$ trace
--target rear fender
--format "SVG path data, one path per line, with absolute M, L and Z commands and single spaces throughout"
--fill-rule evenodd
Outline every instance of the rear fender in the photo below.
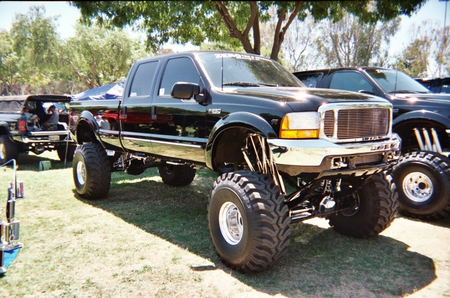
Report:
M 226 154 L 228 159 L 238 159 L 242 158 L 241 147 L 246 136 L 250 133 L 257 133 L 269 138 L 273 138 L 277 137 L 277 134 L 266 120 L 260 116 L 246 112 L 237 112 L 226 116 L 217 122 L 213 128 L 206 146 L 206 164 L 210 169 L 217 170 L 217 162 L 213 161 L 222 153 Z
M 87 111 L 82 111 L 79 116 L 76 126 L 75 134 L 76 144 L 82 144 L 85 142 L 96 142 L 100 141 L 99 132 L 99 127 L 97 122 L 94 116 L 91 112 Z

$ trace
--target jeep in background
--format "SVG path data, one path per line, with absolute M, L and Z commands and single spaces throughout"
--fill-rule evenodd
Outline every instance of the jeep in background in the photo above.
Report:
M 448 157 L 450 152 L 450 95 L 440 94 L 434 94 L 403 72 L 393 69 L 370 67 L 349 67 L 301 71 L 296 72 L 293 74 L 309 87 L 345 90 L 374 95 L 387 99 L 393 104 L 393 131 L 400 135 L 402 142 L 402 156 L 393 173 L 394 178 L 399 194 L 399 212 L 407 216 L 425 219 L 442 219 L 450 214 L 450 161 Z
M 438 78 L 416 78 L 415 80 L 424 86 L 428 89 L 433 93 L 439 93 L 450 94 L 450 77 L 440 77 Z
M 61 161 L 70 160 L 71 162 L 75 148 L 75 144 L 71 138 L 68 128 L 68 113 L 60 113 L 59 118 L 58 130 L 44 130 L 42 129 L 34 130 L 24 115 L 24 109 L 28 108 L 30 113 L 38 116 L 39 120 L 38 125 L 42 124 L 51 117 L 46 112 L 45 106 L 50 104 L 67 103 L 70 101 L 70 96 L 56 95 L 19 95 L 15 96 L 0 96 L 0 165 L 12 159 L 19 160 L 19 153 L 25 153 L 32 152 L 36 154 L 40 154 L 46 151 L 51 151 L 56 150 Z
M 220 174 L 213 185 L 208 201 L 208 220 L 211 239 L 219 258 L 229 267 L 244 273 L 261 271 L 275 264 L 286 252 L 290 242 L 291 224 L 315 217 L 327 218 L 336 232 L 358 238 L 375 236 L 388 227 L 395 218 L 398 206 L 395 185 L 388 173 L 400 156 L 400 138 L 391 131 L 392 105 L 385 99 L 365 94 L 337 91 L 308 89 L 292 74 L 275 61 L 257 55 L 229 52 L 206 52 L 198 51 L 156 56 L 136 61 L 129 71 L 121 100 L 72 101 L 71 109 L 79 115 L 74 134 L 77 145 L 72 165 L 74 182 L 77 193 L 83 198 L 93 200 L 105 197 L 109 193 L 112 171 L 123 171 L 132 175 L 140 174 L 148 168 L 157 167 L 163 182 L 173 186 L 186 186 L 194 180 L 197 166 L 205 166 Z M 104 130 L 95 119 L 106 112 L 110 118 L 114 110 L 119 123 Z

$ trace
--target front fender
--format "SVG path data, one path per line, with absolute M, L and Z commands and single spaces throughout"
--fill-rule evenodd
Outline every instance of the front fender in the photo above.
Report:
M 247 112 L 237 112 L 228 115 L 219 120 L 214 126 L 209 136 L 208 141 L 206 145 L 205 156 L 206 164 L 209 168 L 213 169 L 213 153 L 217 143 L 216 143 L 219 138 L 223 133 L 229 129 L 236 128 L 244 129 L 252 132 L 259 133 L 264 136 L 268 138 L 273 138 L 277 137 L 277 134 L 269 123 L 262 117 L 258 115 Z
M 435 112 L 424 110 L 420 110 L 422 111 L 414 111 L 403 114 L 397 117 L 393 120 L 393 127 L 395 127 L 403 122 L 411 120 L 418 121 L 422 120 L 431 121 L 439 123 L 447 128 L 450 128 L 450 119 L 441 114 Z

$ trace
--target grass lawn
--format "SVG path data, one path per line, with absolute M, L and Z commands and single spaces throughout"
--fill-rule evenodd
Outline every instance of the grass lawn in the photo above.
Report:
M 4 276 L 0 278 L 0 297 L 266 297 L 450 297 L 450 219 L 434 222 L 425 222 L 398 216 L 390 227 L 377 237 L 363 240 L 342 236 L 329 228 L 326 219 L 314 219 L 294 224 L 288 254 L 274 267 L 258 274 L 242 275 L 224 266 L 218 259 L 211 244 L 206 216 L 207 198 L 216 174 L 206 169 L 198 169 L 196 179 L 188 187 L 174 188 L 162 183 L 156 169 L 150 169 L 137 177 L 118 172 L 112 174 L 111 189 L 107 198 L 95 201 L 85 200 L 77 196 L 74 189 L 71 165 L 58 161 L 56 153 L 45 153 L 39 156 L 20 154 L 18 180 L 24 181 L 25 197 L 16 202 L 16 217 L 20 222 L 20 241 L 24 246 Z M 0 189 L 6 202 L 6 190 L 12 177 L 11 168 L 0 168 Z M 45 171 L 37 171 L 40 160 L 51 160 L 52 168 Z M 4 206 L 0 208 L 1 219 L 5 220 Z

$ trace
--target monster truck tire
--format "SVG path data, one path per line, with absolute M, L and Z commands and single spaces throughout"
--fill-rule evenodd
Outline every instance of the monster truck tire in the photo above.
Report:
M 82 197 L 86 199 L 93 200 L 101 198 L 107 195 L 110 189 L 111 175 L 111 167 L 105 151 L 100 144 L 92 143 L 88 143 L 79 146 L 75 151 L 73 162 L 73 177 L 77 193 Z
M 394 180 L 397 186 L 399 197 L 399 213 L 406 216 L 424 219 L 432 219 L 437 220 L 446 217 L 450 212 L 450 159 L 438 153 L 430 152 L 412 152 L 401 157 L 393 172 Z
M 9 138 L 8 135 L 0 135 L 0 164 L 2 164 L 12 159 L 16 159 L 16 163 L 18 160 L 18 150 L 17 145 L 12 142 Z
M 229 267 L 242 273 L 259 272 L 274 265 L 287 251 L 290 240 L 291 227 L 288 207 L 284 203 L 284 196 L 280 194 L 280 189 L 273 182 L 269 176 L 259 173 L 244 170 L 221 174 L 214 183 L 208 203 L 208 219 L 211 238 L 216 251 L 222 262 Z
M 395 217 L 398 209 L 398 205 L 396 187 L 390 175 L 380 174 L 373 174 L 358 191 L 353 194 L 355 200 L 355 204 L 354 208 L 329 216 L 329 224 L 339 233 L 356 238 L 363 238 L 375 236 L 387 228 L 391 224 Z
M 190 184 L 193 180 L 197 171 L 189 165 L 173 165 L 165 164 L 158 167 L 159 174 L 165 184 L 172 186 L 185 186 Z
M 73 161 L 73 158 L 76 147 L 74 144 L 65 144 L 67 145 L 57 147 L 56 149 L 58 157 L 59 157 L 60 161 Z

